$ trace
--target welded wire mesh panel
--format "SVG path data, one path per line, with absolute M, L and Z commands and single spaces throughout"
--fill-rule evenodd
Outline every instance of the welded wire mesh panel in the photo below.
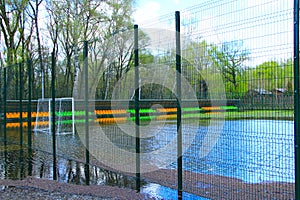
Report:
M 183 176 L 184 190 L 202 196 L 210 198 L 249 198 L 253 199 L 264 198 L 294 198 L 294 166 L 293 109 L 294 105 L 293 94 L 293 2 L 268 0 L 264 1 L 233 1 L 212 1 L 199 4 L 181 11 L 181 39 L 182 61 L 182 74 L 190 85 L 197 98 L 198 108 L 186 110 L 183 114 L 183 128 L 191 119 L 191 115 L 199 121 L 194 139 L 184 154 Z M 171 37 L 165 41 L 162 32 L 166 29 L 175 31 L 174 13 L 150 20 L 139 27 L 157 29 L 158 44 L 165 44 L 172 41 Z M 154 56 L 155 62 L 165 64 L 171 68 L 175 68 L 175 47 L 171 45 L 164 49 L 156 49 Z M 167 169 L 178 169 L 175 161 Z M 187 139 L 190 135 L 188 130 L 183 139 Z M 161 181 L 162 184 L 168 185 L 168 181 Z M 171 179 L 178 179 L 174 173 Z M 153 100 L 157 96 L 150 96 Z M 194 128 L 188 124 L 187 128 Z
M 50 70 L 52 66 L 48 54 L 43 57 L 44 65 L 36 61 L 32 64 L 32 99 L 51 98 L 54 88 L 57 97 L 74 97 L 75 107 L 64 110 L 60 109 L 62 105 L 57 101 L 58 117 L 57 125 L 62 122 L 66 125 L 76 125 L 76 134 L 52 135 L 49 125 L 50 100 L 46 103 L 47 133 L 34 133 L 32 147 L 41 152 L 54 153 L 54 141 L 56 154 L 67 159 L 58 161 L 58 171 L 65 172 L 75 167 L 79 174 L 86 170 L 83 166 L 91 164 L 116 172 L 113 179 L 125 181 L 123 174 L 131 176 L 130 187 L 135 188 L 135 177 L 139 171 L 142 178 L 174 189 L 178 188 L 181 180 L 183 184 L 183 191 L 202 197 L 212 199 L 293 199 L 295 186 L 294 155 L 294 130 L 293 23 L 293 6 L 291 1 L 281 0 L 246 1 L 232 0 L 215 0 L 203 2 L 180 12 L 181 75 L 176 70 L 176 49 L 175 12 L 148 21 L 139 25 L 138 41 L 139 59 L 139 76 L 137 80 L 134 61 L 134 33 L 131 28 L 115 31 L 109 31 L 101 37 L 74 46 L 74 55 L 64 60 L 64 55 L 56 55 L 55 88 L 50 86 L 54 74 Z M 26 67 L 16 64 L 7 68 L 7 88 L 3 86 L 3 69 L 0 69 L 0 91 L 6 91 L 6 101 L 10 103 L 9 118 L 12 126 L 20 126 L 18 100 L 28 98 L 28 89 Z M 7 135 L 17 143 L 20 137 L 18 129 Z M 177 159 L 180 155 L 183 161 L 182 174 L 178 173 L 181 167 Z M 78 160 L 84 164 L 75 166 L 67 160 Z M 50 175 L 52 169 L 48 166 L 42 173 Z M 39 167 L 33 170 L 42 171 L 45 164 L 41 162 Z M 178 135 L 182 130 L 182 141 L 178 145 Z M 181 121 L 177 120 L 178 109 L 181 109 Z M 139 108 L 139 124 L 136 124 L 136 114 Z M 179 94 L 178 77 L 182 79 Z M 0 94 L 1 105 L 5 98 Z M 182 156 L 178 148 L 182 146 Z M 147 183 L 142 181 L 142 187 Z M 48 165 L 53 162 L 50 158 Z M 70 107 L 72 103 L 63 107 Z M 34 116 L 38 116 L 39 109 Z
M 182 29 L 185 35 L 197 44 L 192 47 L 199 51 L 203 50 L 199 44 L 205 43 L 208 52 L 206 61 L 202 52 L 200 65 L 209 68 L 215 67 L 222 77 L 223 87 L 226 94 L 227 102 L 226 107 L 212 109 L 210 120 L 218 116 L 220 111 L 224 112 L 224 124 L 219 120 L 217 126 L 221 130 L 218 136 L 216 130 L 208 131 L 215 126 L 200 124 L 196 139 L 198 146 L 191 146 L 192 150 L 185 153 L 185 168 L 192 171 L 184 177 L 186 189 L 192 192 L 212 198 L 254 198 L 293 198 L 294 192 L 294 184 L 293 120 L 293 97 L 292 93 L 293 83 L 292 57 L 293 37 L 293 6 L 291 2 L 283 1 L 262 1 L 258 2 L 224 1 L 216 1 L 196 6 L 182 11 Z M 207 155 L 201 157 L 201 145 L 205 144 L 207 140 L 215 140 L 215 136 L 219 137 Z M 195 62 L 200 59 L 189 51 L 185 56 L 193 56 Z M 198 186 L 192 189 L 188 188 L 191 182 Z M 209 91 L 217 91 L 208 84 Z M 274 192 L 280 188 L 280 192 Z

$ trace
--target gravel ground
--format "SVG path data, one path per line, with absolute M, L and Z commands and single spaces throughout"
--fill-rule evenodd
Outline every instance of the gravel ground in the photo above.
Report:
M 90 185 L 90 186 L 61 183 L 57 181 L 28 177 L 23 180 L 0 180 L 0 200 L 13 200 L 18 199 L 23 200 L 40 199 L 44 199 L 48 200 L 53 199 L 71 199 L 77 200 L 81 199 L 85 200 L 94 199 L 118 199 L 122 200 L 151 199 L 149 195 L 138 193 L 134 190 L 123 188 L 108 186 Z M 219 176 L 195 173 L 185 171 L 183 174 L 184 187 L 184 191 L 200 196 L 212 199 L 227 199 L 242 200 L 247 199 L 251 200 L 254 199 L 291 200 L 295 199 L 294 193 L 295 189 L 294 183 L 275 182 L 257 183 L 246 183 L 238 179 Z M 165 186 L 176 189 L 176 170 L 160 170 L 147 174 L 143 174 L 144 177 L 153 182 L 164 183 Z
M 143 199 L 149 199 L 149 197 L 144 194 L 140 194 L 133 190 L 122 188 L 107 186 L 93 186 L 95 185 L 87 186 L 78 185 L 63 183 L 60 182 L 30 177 L 23 180 L 0 180 L 0 200 L 13 200 L 17 199 L 22 200 L 30 200 L 34 199 L 49 200 L 92 200 L 105 199 L 109 200 L 114 199 L 114 200 Z
M 295 183 L 275 182 L 248 183 L 236 178 L 232 178 L 223 176 L 198 173 L 194 173 L 189 171 L 183 171 L 183 190 L 186 192 L 210 199 L 217 199 L 252 200 L 256 199 L 261 200 L 295 200 Z M 162 169 L 154 172 L 143 174 L 143 177 L 152 182 L 160 183 L 164 183 L 165 186 L 176 189 L 177 185 L 176 183 L 177 171 L 175 170 L 168 170 Z
M 47 200 L 56 199 L 60 199 L 81 200 L 88 200 L 93 199 L 91 200 L 98 199 L 115 199 L 113 198 L 107 198 L 94 196 L 88 195 L 78 195 L 62 193 L 57 191 L 58 192 L 51 192 L 35 188 L 25 187 L 20 186 L 18 187 L 9 187 L 1 190 L 0 194 L 0 198 L 4 200 L 19 199 L 29 200 L 36 199 L 42 199 Z

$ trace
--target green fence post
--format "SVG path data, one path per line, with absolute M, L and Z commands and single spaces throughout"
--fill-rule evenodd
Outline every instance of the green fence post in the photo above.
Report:
M 3 99 L 4 103 L 3 108 L 4 106 L 3 111 L 3 116 L 4 114 L 3 118 L 4 122 L 3 121 L 4 127 L 3 126 L 4 135 L 4 146 L 6 150 L 7 140 L 7 131 L 6 127 L 7 121 L 7 115 L 6 117 L 7 111 L 7 70 L 5 66 L 4 68 L 3 75 L 4 79 L 4 83 L 2 84 L 4 85 L 3 90 Z
M 32 111 L 31 107 L 32 101 L 31 102 L 32 94 L 32 84 L 31 67 L 31 60 L 28 60 L 27 63 L 28 82 L 28 97 L 27 114 L 27 121 L 28 127 L 27 131 L 28 149 L 29 160 L 28 161 L 28 175 L 31 176 L 32 176 L 32 164 L 33 164 L 31 159 L 32 153 L 32 134 L 31 136 L 32 129 L 31 125 L 32 121 L 32 117 L 31 113 Z
M 28 132 L 28 147 L 30 151 L 32 147 L 32 134 L 31 136 L 32 129 L 31 125 L 32 121 L 32 116 L 31 114 L 32 110 L 31 106 L 32 102 L 32 84 L 31 67 L 32 67 L 31 64 L 32 64 L 31 60 L 28 60 L 27 63 L 28 82 L 28 97 L 27 114 Z
M 140 122 L 139 103 L 139 63 L 138 44 L 138 25 L 134 25 L 134 56 L 135 76 L 135 122 L 135 132 L 136 141 L 135 139 L 136 147 L 136 189 L 139 193 L 140 189 L 140 126 Z
M 18 64 L 19 70 L 19 110 L 20 116 L 19 120 L 20 126 L 20 131 L 19 135 L 20 139 L 20 145 L 22 148 L 23 144 L 23 116 L 22 118 L 23 107 L 22 103 L 23 99 L 22 90 L 23 92 L 22 81 L 22 77 L 23 79 L 22 72 L 22 63 L 20 63 Z
M 7 143 L 7 127 L 6 129 L 7 119 L 6 115 L 7 111 L 7 69 L 8 68 L 4 67 L 3 76 L 4 81 L 3 86 L 3 102 L 4 100 L 3 109 L 3 122 L 4 142 L 4 159 L 5 163 L 9 162 L 8 161 Z M 7 165 L 7 164 L 5 164 L 4 167 L 4 175 L 6 178 L 8 174 Z
M 176 38 L 176 81 L 177 101 L 177 160 L 178 170 L 177 174 L 178 182 L 178 199 L 182 199 L 182 171 L 182 136 L 181 115 L 181 66 L 181 52 L 180 31 L 180 12 L 176 10 L 175 14 L 175 18 Z
M 300 96 L 299 91 L 300 93 L 299 74 L 299 0 L 294 0 L 294 141 L 295 163 L 295 199 L 300 199 L 300 182 L 299 184 L 300 178 L 300 151 L 299 147 L 300 143 L 300 132 L 299 134 L 300 128 L 300 104 L 299 106 L 300 100 Z
M 89 160 L 89 94 L 88 89 L 89 91 L 88 84 L 88 41 L 84 41 L 83 57 L 84 61 L 84 73 L 85 77 L 84 81 L 85 91 L 85 135 L 86 133 L 85 142 L 86 148 L 85 152 L 86 156 L 85 171 L 86 181 L 86 185 L 89 185 L 90 181 L 89 166 L 90 161 Z
M 51 119 L 52 127 L 51 125 L 52 133 L 52 144 L 53 162 L 53 179 L 56 180 L 57 180 L 57 164 L 56 159 L 57 161 L 56 154 L 56 135 L 55 118 L 55 95 L 56 97 L 55 90 L 55 64 L 56 66 L 55 58 L 55 54 L 56 53 L 52 52 L 52 58 L 51 56 L 52 62 L 52 67 L 51 71 L 52 75 L 51 80 L 51 89 L 52 97 L 51 108 L 52 112 L 51 115 L 52 115 Z
M 20 155 L 19 160 L 21 164 L 20 169 L 20 178 L 23 178 L 24 176 L 24 165 L 23 158 L 24 160 L 23 147 L 23 115 L 22 117 L 23 109 L 23 89 L 23 82 L 22 84 L 23 75 L 22 71 L 23 63 L 20 62 L 18 65 L 19 73 L 19 111 L 20 115 L 19 122 L 20 126 L 19 133 L 20 150 Z M 17 85 L 16 87 L 18 87 Z

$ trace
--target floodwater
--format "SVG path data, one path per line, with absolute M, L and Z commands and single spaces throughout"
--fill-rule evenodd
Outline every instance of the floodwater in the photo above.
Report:
M 270 120 L 238 120 L 234 121 L 226 121 L 223 128 L 217 143 L 207 156 L 203 158 L 199 158 L 197 150 L 202 143 L 195 142 L 184 155 L 185 169 L 208 174 L 213 174 L 238 178 L 249 183 L 256 183 L 277 181 L 280 182 L 294 182 L 294 125 L 293 121 Z M 203 134 L 196 134 L 196 141 L 203 141 Z
M 194 139 L 185 152 L 183 156 L 183 168 L 194 172 L 226 176 L 238 178 L 246 182 L 255 183 L 276 181 L 281 182 L 295 182 L 294 175 L 294 133 L 292 121 L 270 120 L 237 120 L 233 121 L 225 121 L 217 138 L 216 142 L 205 155 L 201 154 L 201 146 L 205 144 L 205 140 L 211 139 L 208 135 L 209 128 L 206 123 L 198 125 Z M 33 143 L 32 145 L 35 150 L 31 153 L 26 149 L 27 139 L 27 133 L 25 129 L 23 133 L 24 148 L 20 148 L 19 141 L 20 135 L 18 130 L 8 129 L 7 136 L 8 138 L 7 151 L 1 146 L 0 153 L 0 178 L 22 179 L 28 175 L 43 178 L 52 179 L 53 175 L 52 144 L 52 135 L 43 133 L 33 133 Z M 59 181 L 80 184 L 85 184 L 85 148 L 79 136 L 75 135 L 57 135 L 57 161 L 58 177 Z M 100 167 L 90 167 L 90 184 L 119 186 L 120 187 L 135 188 L 135 178 L 99 168 Z M 147 138 L 141 140 L 141 147 L 143 152 L 150 152 L 165 145 L 176 137 L 176 124 L 170 123 L 164 125 L 160 132 Z M 141 191 L 150 194 L 154 197 L 160 198 L 169 197 L 176 199 L 177 191 L 157 184 L 147 182 L 143 180 Z M 103 126 L 108 136 L 114 144 L 121 148 L 132 150 L 132 143 L 129 136 L 125 136 L 124 132 L 118 135 L 117 126 L 112 124 Z M 191 194 L 185 193 L 184 195 L 190 199 L 202 199 Z M 169 164 L 166 168 L 172 169 L 177 167 L 175 162 Z M 97 158 L 91 156 L 90 163 L 92 164 L 97 162 Z M 1 144 L 3 146 L 3 131 L 1 130 Z M 170 155 L 175 153 L 170 151 Z

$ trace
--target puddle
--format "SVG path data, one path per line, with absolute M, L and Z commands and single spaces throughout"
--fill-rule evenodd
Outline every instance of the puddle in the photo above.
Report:
M 7 179 L 20 180 L 26 178 L 28 175 L 39 178 L 52 179 L 53 177 L 52 157 L 50 153 L 35 150 L 30 157 L 27 150 L 23 148 L 19 150 L 14 150 L 15 148 L 9 150 L 0 152 L 0 172 L 0 179 Z M 90 166 L 90 185 L 102 185 L 117 186 L 123 188 L 135 189 L 135 177 L 127 176 L 107 170 L 104 170 L 98 167 Z M 57 160 L 58 181 L 68 183 L 82 185 L 86 185 L 85 167 L 84 163 L 74 161 L 58 157 Z M 141 185 L 141 193 L 146 194 L 155 199 L 177 199 L 177 190 L 162 186 L 158 184 L 150 183 L 142 180 Z M 183 199 L 205 200 L 206 198 L 199 197 L 185 192 L 183 194 Z M 6 186 L 0 188 L 0 190 L 4 190 Z
M 172 189 L 167 187 L 162 186 L 158 184 L 151 183 L 147 183 L 141 190 L 141 194 L 142 193 L 150 195 L 150 197 L 157 199 L 161 199 L 168 200 L 178 199 L 177 196 L 177 190 Z M 196 200 L 207 200 L 207 198 L 197 196 L 189 193 L 183 192 L 183 199 Z

